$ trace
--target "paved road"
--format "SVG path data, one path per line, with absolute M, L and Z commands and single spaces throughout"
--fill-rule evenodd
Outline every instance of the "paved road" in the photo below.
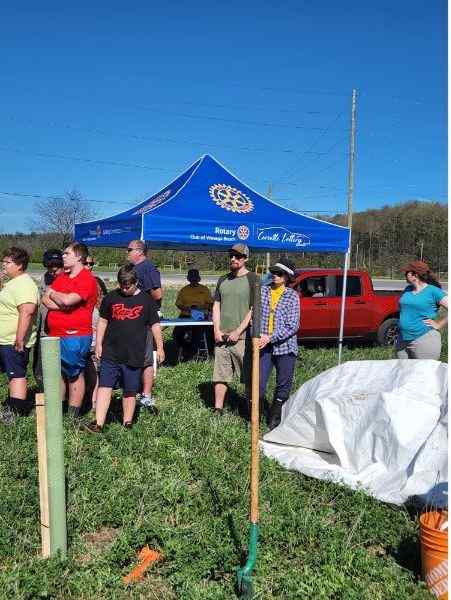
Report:
M 406 284 L 405 280 L 372 279 L 375 290 L 403 290 Z M 182 285 L 187 283 L 185 273 L 166 273 L 168 272 L 162 274 L 162 285 Z M 96 274 L 106 281 L 115 281 L 116 275 L 114 272 L 99 271 L 95 271 Z M 218 276 L 207 275 L 202 278 L 202 282 L 207 285 L 212 285 L 217 282 Z M 43 271 L 29 271 L 31 276 L 37 279 L 41 277 Z M 447 283 L 442 283 L 443 287 L 446 291 L 448 288 Z

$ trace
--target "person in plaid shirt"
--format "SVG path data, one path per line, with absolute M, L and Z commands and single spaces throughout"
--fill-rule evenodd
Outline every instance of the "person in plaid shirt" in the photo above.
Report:
M 287 286 L 294 276 L 296 266 L 285 260 L 281 260 L 269 269 L 272 275 L 272 282 L 270 286 L 261 286 L 261 326 L 260 349 L 260 400 L 263 401 L 268 380 L 273 367 L 276 369 L 276 385 L 270 415 L 269 425 L 270 431 L 278 426 L 281 420 L 282 405 L 288 398 L 292 386 L 295 365 L 298 351 L 297 340 L 297 335 L 300 319 L 300 304 L 298 294 L 292 289 Z

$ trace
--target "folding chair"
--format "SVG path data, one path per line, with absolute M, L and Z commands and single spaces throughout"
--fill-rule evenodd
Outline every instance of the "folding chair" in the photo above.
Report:
M 195 358 L 196 361 L 203 360 L 208 360 L 209 358 L 209 352 L 206 333 L 204 329 L 200 338 L 199 343 L 199 344 Z

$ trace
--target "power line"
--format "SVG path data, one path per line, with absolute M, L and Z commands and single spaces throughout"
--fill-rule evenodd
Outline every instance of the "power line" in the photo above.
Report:
M 322 173 L 326 172 L 330 170 L 337 165 L 342 163 L 342 157 L 331 163 L 322 169 L 319 169 L 321 170 L 315 172 L 316 176 Z M 290 182 L 290 185 L 297 187 L 298 184 L 294 182 Z M 311 180 L 309 180 L 309 183 L 311 183 Z M 315 179 L 316 177 L 312 178 Z
M 261 89 L 264 91 L 272 91 L 288 93 L 300 95 L 321 95 L 337 97 L 349 97 L 349 94 L 342 92 L 327 90 L 317 90 L 293 88 L 278 88 L 266 87 Z M 410 97 L 395 95 L 388 95 L 376 94 L 368 92 L 361 92 L 359 95 L 364 98 L 369 98 L 374 99 L 381 98 L 389 100 L 395 100 L 420 105 L 425 105 L 429 103 L 423 99 L 417 99 Z
M 54 158 L 66 160 L 72 160 L 92 164 L 98 164 L 110 166 L 119 166 L 129 168 L 138 168 L 147 170 L 151 170 L 169 172 L 173 172 L 173 169 L 159 167 L 155 167 L 147 165 L 140 165 L 131 163 L 108 161 L 78 157 L 57 154 L 41 153 L 34 153 L 26 150 L 4 146 L 0 146 L 0 151 L 10 152 L 35 156 L 42 158 Z
M 291 129 L 310 130 L 323 131 L 323 129 L 319 127 L 310 127 L 303 125 L 296 125 L 280 123 L 255 121 L 234 119 L 227 118 L 210 115 L 193 115 L 179 112 L 157 111 L 174 116 L 193 119 L 210 120 L 241 125 L 248 125 L 266 127 L 286 128 Z M 139 105 L 134 105 L 136 109 L 156 112 L 155 110 L 145 106 Z
M 319 136 L 310 146 L 306 152 L 312 151 L 315 146 L 328 132 L 337 121 L 342 117 L 344 113 L 340 111 L 330 123 L 322 132 Z M 291 177 L 294 173 L 294 169 L 289 172 L 285 171 L 280 177 Z M 300 154 L 296 157 L 299 158 Z M 305 165 L 305 160 L 304 163 Z
M 231 103 L 224 104 L 208 103 L 186 100 L 182 101 L 178 100 L 177 103 L 184 105 L 199 107 L 226 109 L 235 109 L 242 110 L 242 109 L 255 111 L 256 110 L 267 110 L 267 107 L 254 104 L 229 104 Z M 315 115 L 320 115 L 322 111 L 301 111 L 292 104 L 292 108 L 275 108 L 275 112 L 288 113 L 305 114 L 310 116 Z M 159 102 L 153 99 L 152 98 L 151 103 L 160 104 L 167 104 L 167 102 Z
M 65 123 L 59 124 L 52 121 L 45 121 L 46 125 L 57 128 L 62 128 L 96 135 L 109 136 L 132 139 L 136 141 L 168 143 L 177 144 L 186 144 L 199 146 L 207 148 L 222 149 L 226 148 L 236 151 L 264 152 L 271 153 L 275 152 L 290 153 L 295 151 L 291 149 L 280 149 L 257 147 L 240 147 L 223 144 L 211 144 L 193 140 L 179 139 L 157 136 L 147 136 L 108 131 L 103 129 L 96 128 L 82 127 Z M 22 119 L 13 116 L 8 116 L 11 121 L 23 123 Z M 36 122 L 27 120 L 26 124 L 30 126 L 39 126 Z
M 33 193 L 34 194 L 29 194 L 18 192 L 12 192 L 0 191 L 0 194 L 8 196 L 21 197 L 25 197 L 37 199 L 65 200 L 67 198 L 65 196 L 49 194 L 46 195 Z M 130 201 L 118 201 L 102 200 L 98 200 L 86 198 L 82 198 L 83 202 L 97 203 L 110 204 L 130 204 Z
M 240 103 L 223 103 L 201 102 L 190 100 L 180 100 L 178 97 L 176 102 L 171 102 L 182 105 L 211 108 L 228 109 L 245 109 L 254 111 L 262 109 L 266 110 L 267 106 L 262 106 L 254 102 L 250 104 Z M 316 115 L 323 114 L 319 111 L 315 110 L 301 111 L 292 104 L 290 108 L 272 107 L 277 112 L 295 112 L 299 114 Z M 142 77 L 147 77 L 147 73 L 140 76 L 135 76 L 128 74 L 127 81 L 139 80 L 140 88 L 142 88 Z M 162 105 L 167 105 L 172 100 L 167 101 L 150 98 L 150 104 Z M 6 82 L 17 84 L 17 80 L 1 74 L 0 78 Z M 318 91 L 302 91 L 297 90 L 296 93 L 313 93 L 330 95 L 330 92 Z M 265 87 L 259 88 L 256 90 L 262 92 L 273 91 L 284 91 L 279 89 Z M 228 85 L 231 84 L 242 88 L 242 82 L 231 82 L 228 79 Z M 117 78 L 114 79 L 110 78 L 114 83 L 117 83 Z M 121 75 L 121 83 L 124 83 L 124 77 Z M 29 93 L 33 92 L 32 88 L 28 88 Z M 161 79 L 161 75 L 158 75 L 158 79 Z M 106 80 L 102 78 L 103 84 Z M 73 98 L 72 91 L 70 97 Z
M 290 88 L 278 88 L 266 87 L 261 89 L 264 91 L 270 91 L 285 92 L 292 93 L 300 95 L 324 95 L 338 97 L 348 97 L 348 94 L 345 93 L 322 90 L 313 90 L 294 88 L 296 89 Z
M 282 123 L 268 122 L 264 122 L 248 120 L 235 119 L 220 117 L 213 115 L 196 115 L 175 111 L 156 109 L 147 105 L 132 105 L 127 107 L 127 111 L 131 108 L 138 110 L 142 110 L 156 112 L 173 116 L 178 116 L 184 118 L 219 121 L 229 123 L 233 123 L 241 125 L 253 125 L 265 127 L 274 127 L 294 129 L 323 131 L 321 127 L 311 127 L 304 125 L 294 124 L 296 125 Z M 74 96 L 72 92 L 69 99 L 73 100 Z M 60 93 L 60 95 L 65 95 L 69 98 L 68 94 Z M 198 104 L 193 102 L 193 106 Z M 82 98 L 79 94 L 78 98 Z

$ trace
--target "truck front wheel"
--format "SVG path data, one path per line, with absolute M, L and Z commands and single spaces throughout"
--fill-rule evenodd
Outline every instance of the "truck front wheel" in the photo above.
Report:
M 379 345 L 386 346 L 393 346 L 395 342 L 398 335 L 399 324 L 399 320 L 396 318 L 389 318 L 381 324 L 377 332 L 377 340 Z

